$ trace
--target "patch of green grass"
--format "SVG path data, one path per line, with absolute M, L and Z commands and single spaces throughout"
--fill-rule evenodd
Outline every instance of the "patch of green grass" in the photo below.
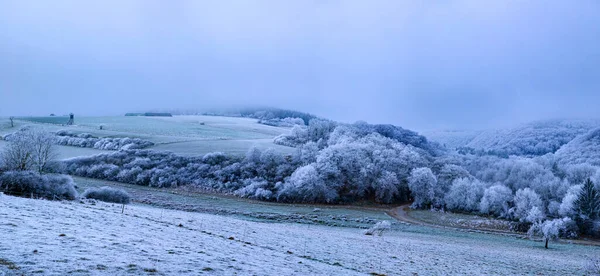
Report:
M 0 259 L 0 265 L 5 266 L 9 269 L 13 270 L 17 270 L 20 269 L 16 264 L 8 260 L 1 258 Z

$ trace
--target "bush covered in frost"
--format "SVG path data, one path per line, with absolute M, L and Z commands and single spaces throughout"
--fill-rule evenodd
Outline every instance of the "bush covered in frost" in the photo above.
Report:
M 0 174 L 0 190 L 6 194 L 25 197 L 43 198 L 53 200 L 64 200 L 62 199 L 72 200 L 77 197 L 77 192 L 75 189 L 75 184 L 70 176 L 53 174 L 41 174 L 30 171 L 9 171 Z
M 368 229 L 363 233 L 366 235 L 373 235 L 377 234 L 381 236 L 382 235 L 384 231 L 392 229 L 391 228 L 391 223 L 388 221 L 380 221 L 375 224 L 375 225 Z
M 131 196 L 127 192 L 122 189 L 114 188 L 106 186 L 98 188 L 87 188 L 81 196 L 84 198 L 94 199 L 106 202 L 125 204 L 129 204 L 131 201 Z

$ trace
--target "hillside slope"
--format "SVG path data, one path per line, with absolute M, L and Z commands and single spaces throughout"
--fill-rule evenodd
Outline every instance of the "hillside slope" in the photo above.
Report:
M 581 135 L 562 147 L 556 152 L 556 156 L 562 163 L 571 164 L 582 164 L 587 163 L 591 165 L 600 166 L 600 128 L 597 128 L 584 135 Z

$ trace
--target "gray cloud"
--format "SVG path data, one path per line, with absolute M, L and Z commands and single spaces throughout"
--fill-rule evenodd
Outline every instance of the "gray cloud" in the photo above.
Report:
M 256 104 L 296 109 L 347 122 L 359 120 L 382 123 L 392 123 L 412 128 L 465 127 L 490 127 L 552 117 L 598 117 L 600 112 L 593 102 L 600 102 L 600 28 L 599 3 L 595 1 L 568 3 L 533 1 L 449 1 L 442 3 L 399 1 L 138 1 L 47 1 L 32 3 L 20 1 L 3 1 L 0 6 L 0 101 L 0 115 L 34 115 L 73 112 L 84 115 L 116 114 L 155 108 L 188 108 L 214 106 Z

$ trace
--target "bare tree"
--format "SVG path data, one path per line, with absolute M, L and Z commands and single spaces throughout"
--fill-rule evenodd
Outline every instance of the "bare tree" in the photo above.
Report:
M 2 155 L 2 160 L 5 167 L 9 170 L 16 170 L 20 171 L 31 170 L 35 170 L 41 173 L 46 167 L 49 161 L 53 159 L 56 155 L 55 152 L 54 137 L 50 134 L 41 130 L 31 129 L 21 130 L 9 136 L 8 142 L 9 143 Z
M 11 122 L 11 127 L 14 127 L 14 118 L 12 115 L 10 118 L 9 116 L 10 124 Z
M 7 139 L 9 142 L 2 155 L 3 166 L 8 170 L 14 170 L 21 171 L 30 170 L 33 166 L 33 151 L 32 153 L 30 142 L 27 138 L 23 133 L 14 133 L 16 134 L 10 135 L 10 139 Z
M 56 157 L 56 154 L 54 136 L 47 132 L 42 131 L 38 130 L 32 130 L 30 135 L 32 146 L 34 161 L 37 170 L 41 173 L 46 169 L 48 162 Z

